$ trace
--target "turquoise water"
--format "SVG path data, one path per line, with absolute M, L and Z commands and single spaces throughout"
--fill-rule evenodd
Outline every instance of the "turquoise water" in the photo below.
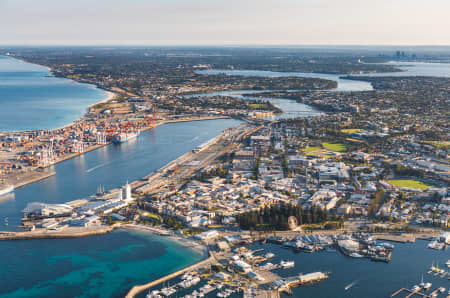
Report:
M 70 123 L 80 118 L 84 113 L 88 106 L 96 103 L 106 98 L 108 94 L 92 85 L 77 83 L 71 80 L 55 77 L 44 67 L 27 63 L 8 57 L 0 56 L 0 131 L 10 131 L 40 129 L 51 129 L 61 127 Z
M 118 230 L 109 234 L 79 238 L 52 240 L 34 240 L 4 241 L 0 242 L 0 297 L 123 297 L 134 285 L 143 284 L 197 262 L 205 257 L 204 253 L 190 249 L 177 242 L 143 232 Z

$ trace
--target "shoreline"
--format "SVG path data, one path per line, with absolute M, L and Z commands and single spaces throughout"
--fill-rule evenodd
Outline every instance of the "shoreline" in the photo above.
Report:
M 48 130 L 53 131 L 61 130 L 76 124 L 78 121 L 82 121 L 86 114 L 86 110 L 96 105 L 109 102 L 115 98 L 119 92 L 114 92 L 93 84 L 80 82 L 71 78 L 61 77 L 55 75 L 51 67 L 30 62 L 18 57 L 0 55 L 0 57 L 15 59 L 22 62 L 46 68 L 52 76 L 70 80 L 77 83 L 89 85 L 104 92 L 107 96 L 100 101 L 86 107 L 85 111 L 81 116 L 81 117 L 63 126 Z M 232 119 L 228 116 L 203 116 L 198 117 L 192 117 L 159 121 L 152 126 L 146 127 L 140 131 L 145 131 L 158 126 L 169 123 L 198 121 L 222 119 Z M 41 174 L 34 169 L 33 172 L 32 178 L 23 178 L 24 180 L 17 183 L 12 183 L 15 189 L 17 189 L 42 180 L 57 174 L 54 172 Z M 58 159 L 51 165 L 45 168 L 50 167 L 67 160 L 80 156 L 84 154 L 98 149 L 111 144 L 109 141 L 108 143 L 99 145 L 94 145 L 85 149 L 84 152 L 78 153 L 71 153 Z M 8 131 L 0 132 L 0 134 L 23 133 L 36 131 L 40 130 L 18 130 L 16 131 Z
M 208 255 L 208 251 L 206 246 L 193 240 L 188 239 L 184 237 L 178 236 L 166 230 L 162 230 L 158 228 L 149 226 L 138 225 L 134 224 L 124 224 L 117 228 L 125 230 L 129 229 L 130 230 L 142 231 L 147 232 L 152 234 L 156 234 L 167 239 L 174 241 L 185 247 L 189 248 L 198 252 L 206 256 Z

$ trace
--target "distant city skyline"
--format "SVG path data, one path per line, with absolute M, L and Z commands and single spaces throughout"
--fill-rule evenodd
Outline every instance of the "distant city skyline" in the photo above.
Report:
M 450 10 L 450 1 L 446 0 L 381 0 L 375 1 L 353 0 L 225 0 L 132 0 L 128 1 L 110 0 L 79 0 L 75 1 L 53 0 L 0 0 L 0 45 L 450 45 L 450 19 L 447 15 Z

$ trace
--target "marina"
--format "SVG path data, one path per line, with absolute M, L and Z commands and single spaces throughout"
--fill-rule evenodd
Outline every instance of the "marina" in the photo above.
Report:
M 283 245 L 260 241 L 256 241 L 247 248 L 238 245 L 234 247 L 230 253 L 215 253 L 215 258 L 224 270 L 218 271 L 207 265 L 187 272 L 183 271 L 183 276 L 178 279 L 164 280 L 164 284 L 150 288 L 147 292 L 136 295 L 140 297 L 225 297 L 231 291 L 230 297 L 242 297 L 244 290 L 252 288 L 252 292 L 261 295 L 274 295 L 278 291 L 282 296 L 289 293 L 295 296 L 328 297 L 332 292 L 332 297 L 367 297 L 371 298 L 386 297 L 405 297 L 411 294 L 417 294 L 422 297 L 445 297 L 443 290 L 447 288 L 448 281 L 438 276 L 425 274 L 428 267 L 425 261 L 437 256 L 435 252 L 427 249 L 423 240 L 419 240 L 415 243 L 400 243 L 395 246 L 395 257 L 388 263 L 366 262 L 341 254 L 331 253 L 326 250 L 318 250 L 311 254 L 292 250 L 286 250 Z M 198 284 L 187 289 L 182 286 L 187 276 L 203 276 Z M 174 292 L 167 296 L 161 290 L 169 286 Z M 205 292 L 202 287 L 207 284 L 211 286 L 211 292 Z M 415 263 L 410 261 L 421 255 L 421 260 Z M 411 283 L 415 280 L 420 281 L 415 289 Z M 386 270 L 395 274 L 395 278 L 385 274 Z M 233 277 L 237 274 L 243 277 L 239 282 Z M 246 268 L 248 263 L 248 269 L 238 269 L 232 263 L 238 264 L 242 268 Z M 382 289 L 375 285 L 380 283 L 384 285 Z M 313 238 L 322 238 L 315 234 Z M 383 242 L 388 247 L 390 243 Z M 223 291 L 229 287 L 229 291 Z

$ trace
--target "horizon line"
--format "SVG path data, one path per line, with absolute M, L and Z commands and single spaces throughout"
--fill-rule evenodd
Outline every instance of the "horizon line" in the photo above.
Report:
M 51 43 L 45 44 L 0 44 L 0 48 L 7 47 L 77 47 L 304 47 L 308 48 L 313 47 L 450 47 L 450 44 L 261 44 L 224 44 L 206 44 L 201 43 L 197 44 L 134 44 L 133 43 L 127 44 L 87 44 L 78 44 L 74 43 L 60 44 L 55 44 Z

